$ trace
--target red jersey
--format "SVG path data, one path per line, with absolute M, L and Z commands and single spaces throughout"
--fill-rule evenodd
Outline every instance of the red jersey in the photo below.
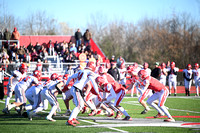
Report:
M 62 92 L 66 93 L 64 92 L 68 91 L 73 85 L 75 83 L 71 80 L 67 86 L 65 85 L 63 89 L 62 88 Z
M 122 90 L 126 91 L 125 90 L 125 88 L 120 84 L 116 82 L 113 84 L 108 85 L 110 84 L 108 83 L 104 85 L 105 87 L 104 86 L 104 91 L 110 93 L 110 89 L 112 89 L 110 87 L 112 87 L 116 94 L 117 93 L 118 93 Z M 110 86 L 110 85 L 111 85 L 112 86 Z
M 166 87 L 156 79 L 150 76 L 145 79 L 145 82 L 142 83 L 146 83 L 149 82 L 149 84 L 148 89 L 152 89 L 152 90 L 160 92 L 162 89 L 166 89 Z

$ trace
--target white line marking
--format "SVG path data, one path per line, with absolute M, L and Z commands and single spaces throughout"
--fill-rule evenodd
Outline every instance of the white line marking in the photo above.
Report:
M 175 109 L 169 108 L 169 110 L 180 111 L 194 113 L 200 113 L 200 112 L 196 111 L 184 110 L 179 109 Z M 136 101 L 129 101 L 127 102 L 120 102 L 122 103 L 132 105 L 136 105 L 141 106 L 141 104 L 137 104 Z
M 200 128 L 200 125 L 181 125 L 184 123 L 176 123 L 172 122 L 170 123 L 164 122 L 166 123 L 146 123 L 130 124 L 104 124 L 92 125 L 80 126 L 76 126 L 81 128 L 90 127 L 137 127 L 135 126 L 139 127 L 143 126 L 148 127 L 153 127 L 151 126 L 156 127 L 180 127 L 195 128 Z
M 79 120 L 87 123 L 93 124 L 95 125 L 91 125 L 92 127 L 95 126 L 93 127 L 97 126 L 97 128 L 100 124 L 93 122 L 92 122 L 85 120 L 81 120 L 81 119 Z M 117 131 L 125 133 L 127 133 L 127 131 L 122 130 L 111 127 L 105 126 L 106 128 Z M 82 126 L 78 126 L 76 127 L 80 127 Z

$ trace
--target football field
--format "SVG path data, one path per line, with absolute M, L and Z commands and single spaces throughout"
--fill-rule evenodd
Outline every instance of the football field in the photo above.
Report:
M 61 112 L 58 112 L 56 116 L 52 117 L 57 121 L 55 122 L 51 122 L 46 120 L 45 118 L 51 108 L 51 106 L 45 111 L 40 113 L 33 117 L 33 121 L 29 121 L 28 119 L 21 116 L 18 116 L 17 112 L 13 109 L 6 115 L 0 112 L 0 131 L 8 133 L 13 132 L 46 132 L 51 133 L 60 132 L 64 133 L 65 132 L 80 132 L 85 133 L 92 132 L 90 133 L 99 132 L 153 132 L 158 133 L 162 132 L 166 133 L 171 132 L 177 133 L 178 132 L 182 133 L 185 132 L 192 132 L 190 133 L 200 132 L 200 98 L 192 96 L 190 97 L 179 96 L 175 97 L 173 96 L 169 96 L 165 104 L 169 109 L 170 114 L 173 116 L 176 122 L 171 123 L 162 121 L 167 118 L 164 116 L 161 118 L 153 118 L 157 113 L 153 108 L 145 114 L 140 114 L 144 109 L 138 102 L 138 97 L 131 97 L 128 95 L 122 100 L 121 104 L 127 111 L 133 119 L 133 121 L 124 121 L 120 119 L 114 119 L 114 117 L 107 117 L 104 115 L 98 115 L 91 117 L 87 116 L 89 112 L 83 114 L 80 112 L 78 116 L 78 121 L 81 123 L 75 127 L 69 126 L 65 124 L 68 119 L 68 116 L 63 116 L 66 110 L 64 103 L 61 98 L 58 98 L 59 103 L 61 108 Z M 1 111 L 4 107 L 5 100 L 0 100 L 0 107 Z M 72 102 L 69 102 L 72 110 L 74 106 Z

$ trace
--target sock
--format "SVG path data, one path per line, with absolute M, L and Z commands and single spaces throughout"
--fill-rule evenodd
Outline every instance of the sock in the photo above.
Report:
M 49 117 L 53 118 L 52 117 L 54 113 L 55 113 L 57 109 L 57 105 L 54 105 L 51 110 L 48 116 Z
M 5 103 L 5 109 L 9 103 L 10 99 L 10 97 L 7 97 Z
M 120 112 L 122 112 L 125 116 L 129 116 L 129 115 L 125 110 L 123 107 L 121 107 L 119 108 Z

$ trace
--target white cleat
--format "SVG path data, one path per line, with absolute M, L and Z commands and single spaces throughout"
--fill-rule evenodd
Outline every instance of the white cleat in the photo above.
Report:
M 54 122 L 55 122 L 57 121 L 52 118 L 47 116 L 46 119 L 46 120 Z

